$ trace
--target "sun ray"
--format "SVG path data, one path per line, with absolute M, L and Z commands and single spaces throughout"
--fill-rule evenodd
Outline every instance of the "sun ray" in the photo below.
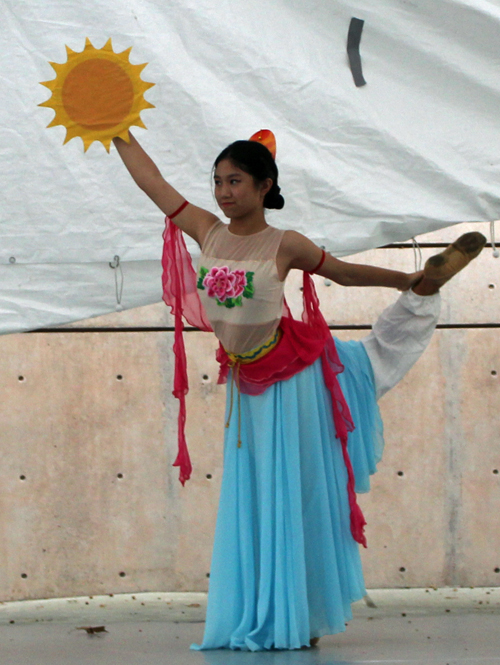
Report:
M 118 136 L 129 142 L 128 130 L 133 125 L 146 128 L 140 117 L 141 111 L 156 107 L 144 98 L 144 93 L 156 84 L 142 80 L 140 76 L 147 63 L 135 65 L 129 61 L 130 47 L 118 54 L 113 51 L 111 38 L 101 49 L 95 49 L 87 36 L 83 51 L 76 52 L 66 45 L 67 60 L 63 63 L 51 63 L 57 78 L 40 83 L 52 92 L 52 96 L 38 106 L 52 108 L 56 115 L 47 127 L 62 125 L 67 129 L 64 144 L 76 137 L 82 138 L 85 153 L 93 142 L 98 141 L 104 145 L 105 149 L 109 152 L 112 139 Z

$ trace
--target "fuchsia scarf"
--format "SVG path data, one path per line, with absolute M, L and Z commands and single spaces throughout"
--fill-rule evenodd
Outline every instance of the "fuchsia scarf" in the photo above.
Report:
M 239 388 L 243 394 L 255 395 L 263 393 L 270 385 L 291 377 L 321 358 L 324 379 L 332 400 L 333 417 L 336 434 L 341 443 L 344 461 L 348 476 L 347 490 L 349 499 L 351 532 L 355 540 L 366 547 L 364 532 L 365 520 L 356 500 L 354 474 L 347 447 L 348 433 L 355 428 L 337 377 L 344 369 L 339 359 L 333 338 L 321 311 L 311 274 L 303 272 L 303 301 L 304 307 L 301 321 L 294 320 L 286 303 L 280 325 L 283 335 L 277 346 L 261 359 L 251 363 L 239 365 Z M 188 391 L 187 365 L 183 336 L 183 316 L 189 324 L 204 331 L 212 331 L 197 292 L 197 278 L 181 232 L 167 216 L 162 260 L 163 270 L 163 299 L 170 308 L 175 320 L 174 346 L 175 364 L 173 395 L 179 400 L 178 435 L 178 454 L 173 466 L 180 466 L 180 481 L 183 485 L 190 477 L 192 469 L 184 433 L 186 416 L 185 397 Z M 216 355 L 220 368 L 218 383 L 226 383 L 230 365 L 228 356 L 221 344 Z

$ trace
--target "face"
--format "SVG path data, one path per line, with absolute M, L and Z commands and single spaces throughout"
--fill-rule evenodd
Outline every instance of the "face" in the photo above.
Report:
M 272 184 L 270 178 L 263 183 L 255 183 L 253 177 L 233 164 L 230 160 L 222 160 L 216 168 L 214 176 L 214 190 L 216 201 L 226 217 L 234 219 L 244 217 L 258 210 L 262 210 L 264 197 Z

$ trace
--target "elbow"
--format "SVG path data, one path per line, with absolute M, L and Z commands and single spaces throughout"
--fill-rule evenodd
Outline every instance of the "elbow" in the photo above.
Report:
M 342 286 L 349 286 L 353 285 L 352 280 L 347 276 L 345 274 L 334 272 L 327 270 L 319 270 L 316 274 L 327 279 L 332 281 Z
M 328 278 L 340 285 L 346 287 L 353 286 L 357 285 L 356 284 L 355 280 L 348 276 L 344 274 L 341 275 L 331 276 Z
M 359 281 L 351 277 L 347 276 L 343 276 L 342 281 L 338 283 L 342 284 L 341 285 L 346 287 L 359 286 Z
M 144 192 L 149 195 L 150 189 L 151 189 L 147 182 L 148 181 L 141 178 L 134 178 L 135 181 L 138 187 Z
M 158 191 L 164 181 L 159 171 L 157 172 L 143 173 L 139 175 L 134 179 L 139 188 L 146 193 L 149 197 L 153 197 L 156 191 Z

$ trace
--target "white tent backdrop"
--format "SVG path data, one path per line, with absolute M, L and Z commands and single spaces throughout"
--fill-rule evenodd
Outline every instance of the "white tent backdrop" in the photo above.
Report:
M 48 61 L 66 62 L 65 44 L 81 52 L 87 36 L 98 49 L 111 37 L 116 52 L 132 46 L 131 62 L 148 64 L 141 77 L 157 84 L 144 95 L 157 108 L 141 113 L 148 130 L 134 132 L 168 179 L 192 202 L 216 211 L 210 185 L 212 160 L 227 143 L 267 127 L 276 133 L 284 210 L 268 216 L 274 226 L 299 230 L 336 255 L 346 255 L 464 221 L 490 221 L 500 217 L 500 0 L 351 0 L 86 0 L 0 0 L 0 173 L 2 192 L 0 215 L 0 332 L 9 332 L 68 322 L 115 310 L 116 303 L 114 273 L 108 263 L 118 254 L 124 270 L 123 306 L 127 308 L 158 301 L 161 297 L 160 270 L 163 216 L 132 182 L 112 147 L 111 156 L 96 142 L 85 155 L 79 137 L 63 146 L 64 127 L 45 129 L 55 112 L 36 106 L 51 94 L 38 83 L 56 77 Z M 351 17 L 365 20 L 360 49 L 366 86 L 355 87 L 345 48 Z

